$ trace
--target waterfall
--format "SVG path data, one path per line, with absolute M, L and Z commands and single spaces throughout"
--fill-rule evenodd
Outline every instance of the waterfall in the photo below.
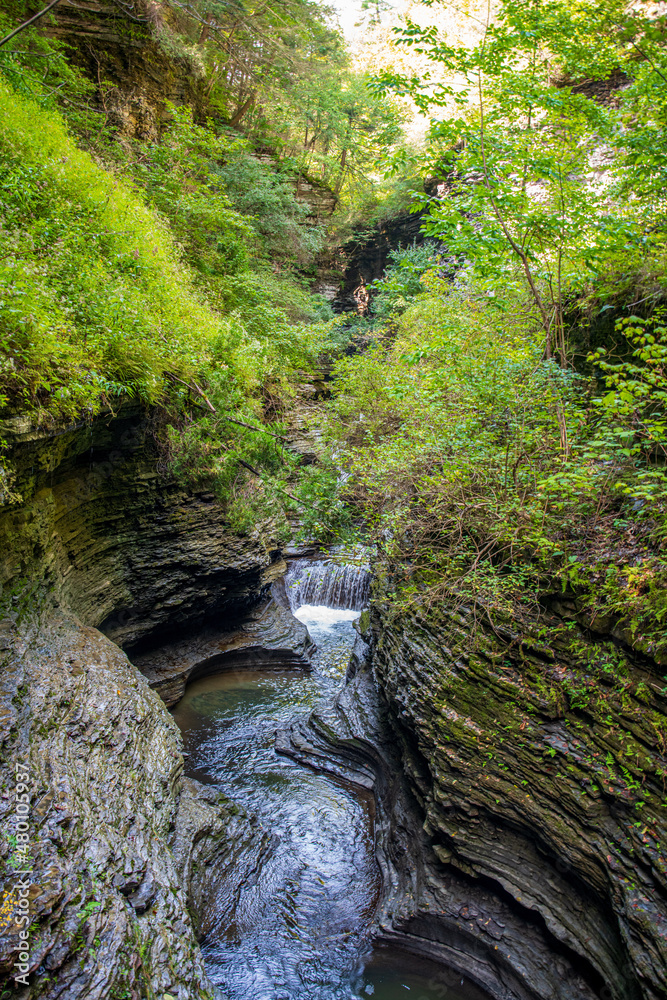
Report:
M 337 564 L 327 560 L 297 560 L 291 564 L 285 578 L 285 586 L 290 605 L 293 611 L 303 605 L 312 605 L 353 610 L 360 610 L 368 603 L 370 586 L 370 574 L 366 568 L 358 565 L 349 565 Z

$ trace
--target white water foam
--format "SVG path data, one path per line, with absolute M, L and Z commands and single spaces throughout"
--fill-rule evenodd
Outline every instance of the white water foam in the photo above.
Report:
M 340 622 L 350 622 L 359 618 L 359 611 L 346 609 L 304 604 L 292 613 L 308 628 L 311 626 L 322 629 L 331 629 Z
M 352 622 L 359 618 L 359 611 L 348 609 L 305 604 L 299 607 L 293 613 L 307 628 L 310 635 L 318 650 L 316 668 L 327 677 L 343 677 L 347 668 L 356 637 Z

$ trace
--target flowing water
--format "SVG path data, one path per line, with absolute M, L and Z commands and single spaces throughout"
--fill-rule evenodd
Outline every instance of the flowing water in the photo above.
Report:
M 366 568 L 355 565 L 341 565 L 323 560 L 297 560 L 291 564 L 285 579 L 286 590 L 293 611 L 304 605 L 355 610 L 359 611 L 369 602 L 370 574 Z
M 297 714 L 309 712 L 321 699 L 331 699 L 341 686 L 355 635 L 352 624 L 359 611 L 300 603 L 295 599 L 295 614 L 306 624 L 320 652 L 314 672 L 258 669 L 230 670 L 192 682 L 173 714 L 184 736 L 188 774 L 216 786 L 260 821 L 273 838 L 258 875 L 241 886 L 232 920 L 222 919 L 203 945 L 207 971 L 222 995 L 233 1000 L 354 1000 L 371 996 L 378 1000 L 392 1000 L 409 992 L 418 1000 L 441 1000 L 445 990 L 448 1000 L 472 1000 L 473 994 L 444 980 L 445 970 L 423 974 L 422 961 L 404 959 L 403 964 L 381 952 L 371 953 L 369 934 L 380 889 L 380 877 L 374 854 L 373 803 L 354 787 L 312 771 L 274 752 L 275 733 Z M 334 573 L 336 587 L 322 579 L 318 585 L 343 600 L 339 574 Z M 349 596 L 359 595 L 364 584 L 348 573 Z

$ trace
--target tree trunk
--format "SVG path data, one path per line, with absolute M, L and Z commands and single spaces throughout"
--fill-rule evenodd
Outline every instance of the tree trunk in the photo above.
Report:
M 346 146 L 342 151 L 340 159 L 340 170 L 338 178 L 336 182 L 334 193 L 337 197 L 339 195 L 345 175 L 345 171 L 348 149 Z
M 255 94 L 254 91 L 234 114 L 232 118 L 228 123 L 230 127 L 235 127 L 242 119 L 255 103 Z

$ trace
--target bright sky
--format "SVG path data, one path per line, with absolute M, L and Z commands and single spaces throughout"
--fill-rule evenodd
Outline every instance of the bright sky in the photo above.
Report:
M 339 15 L 341 27 L 349 43 L 356 68 L 374 73 L 388 67 L 404 73 L 421 75 L 428 71 L 434 79 L 440 76 L 439 68 L 409 47 L 393 45 L 394 36 L 391 28 L 406 16 L 423 26 L 436 25 L 441 35 L 453 43 L 473 45 L 479 40 L 481 26 L 486 16 L 488 0 L 444 0 L 431 6 L 426 6 L 418 0 L 386 0 L 392 7 L 384 12 L 381 25 L 354 27 L 362 19 L 361 0 L 329 0 Z M 418 141 L 423 135 L 427 125 L 426 119 L 419 115 L 409 99 L 404 100 L 410 116 L 407 128 L 409 137 Z M 456 85 L 456 77 L 449 81 Z
M 342 29 L 347 39 L 351 41 L 357 30 L 354 26 L 356 21 L 360 20 L 361 4 L 361 0 L 333 0 L 333 5 L 338 12 Z

